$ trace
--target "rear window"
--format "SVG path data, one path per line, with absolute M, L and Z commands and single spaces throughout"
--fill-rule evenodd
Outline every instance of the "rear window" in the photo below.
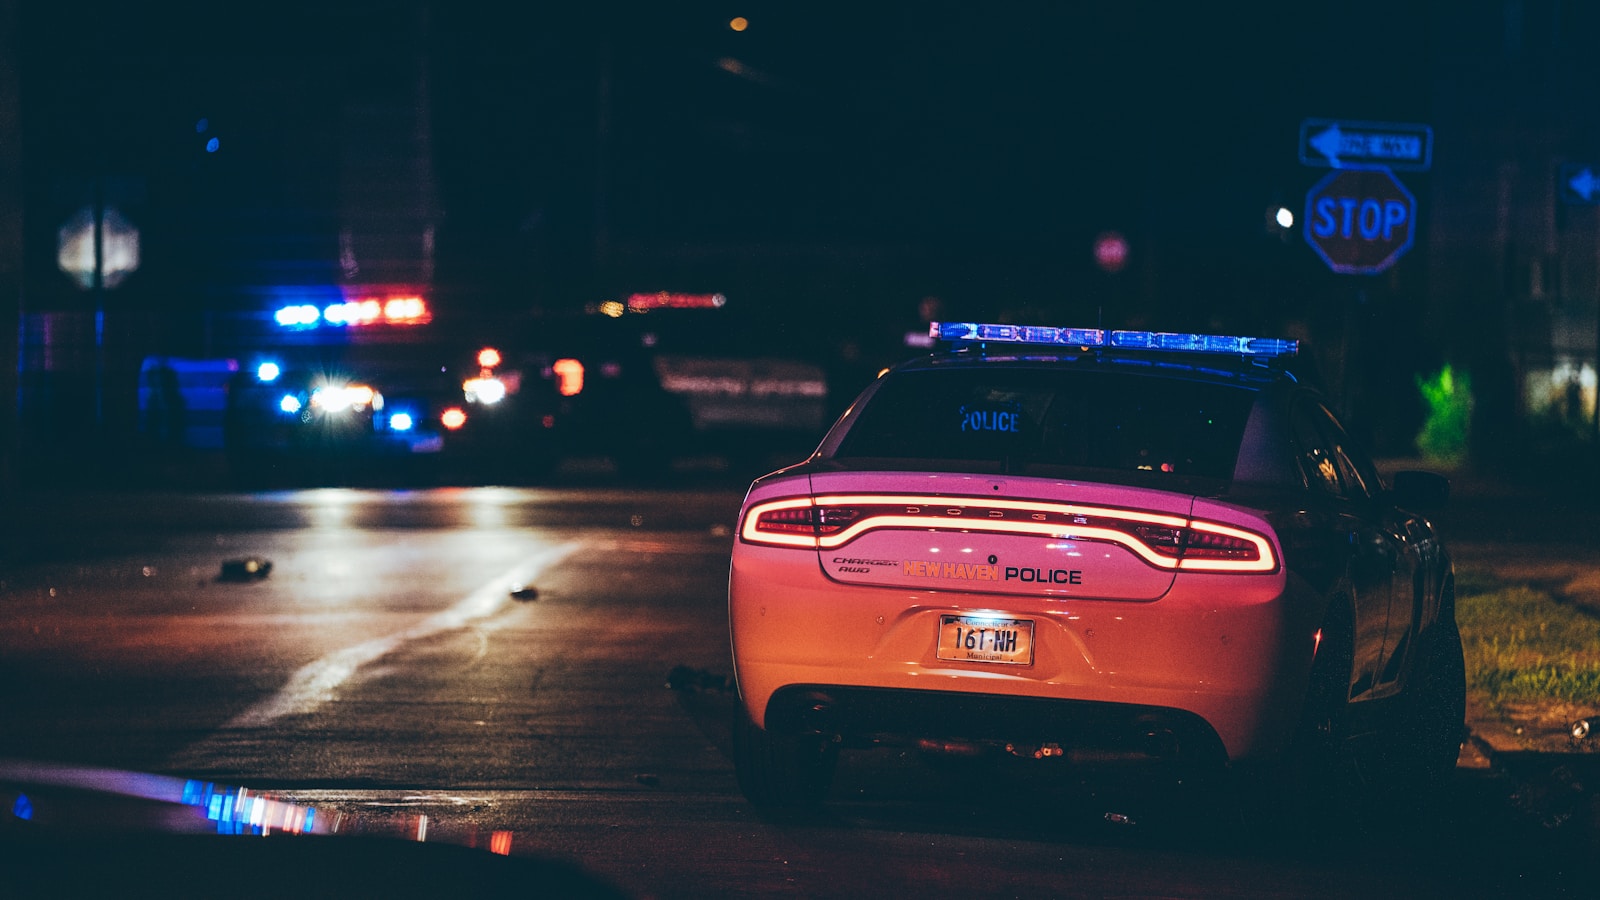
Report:
M 982 470 L 1020 471 L 1040 467 L 1067 467 L 1223 479 L 1232 477 L 1247 416 L 1256 394 L 1251 388 L 1137 374 L 1029 369 L 964 369 L 896 373 L 880 386 L 833 454 L 835 459 L 868 458 L 969 463 Z

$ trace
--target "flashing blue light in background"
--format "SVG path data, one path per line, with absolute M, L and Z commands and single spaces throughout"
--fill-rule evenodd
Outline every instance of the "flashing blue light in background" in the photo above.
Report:
M 397 412 L 389 417 L 388 424 L 390 429 L 394 431 L 409 431 L 414 427 L 415 423 L 411 414 L 404 412 Z
M 212 136 L 207 142 L 205 146 L 206 152 L 211 153 L 217 152 L 220 146 L 220 140 Z
M 285 413 L 290 414 L 294 414 L 300 412 L 303 404 L 295 394 L 285 394 L 279 401 L 279 409 Z
M 280 325 L 286 327 L 308 327 L 317 324 L 321 317 L 321 311 L 317 306 L 310 304 L 298 304 L 280 308 L 274 314 L 275 321 Z
M 209 128 L 209 119 L 205 117 L 201 117 L 195 124 L 195 130 L 197 134 L 204 134 Z
M 33 808 L 30 800 L 26 794 L 19 794 L 13 806 L 13 815 L 17 818 L 26 821 L 32 820 L 33 815 Z
M 265 383 L 276 381 L 281 374 L 281 368 L 277 363 L 268 361 L 260 364 L 257 369 L 256 373 L 259 381 Z

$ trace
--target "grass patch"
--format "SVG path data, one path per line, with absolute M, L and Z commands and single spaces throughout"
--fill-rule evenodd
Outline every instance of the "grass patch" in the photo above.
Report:
M 1498 586 L 1476 579 L 1470 584 L 1458 584 L 1457 619 L 1462 635 L 1469 691 L 1479 694 L 1493 708 L 1507 703 L 1544 700 L 1577 703 L 1600 702 L 1600 619 L 1558 602 L 1548 593 L 1526 586 Z

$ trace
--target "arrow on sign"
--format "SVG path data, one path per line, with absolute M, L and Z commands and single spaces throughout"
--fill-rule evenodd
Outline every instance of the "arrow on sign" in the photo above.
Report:
M 1600 182 L 1589 168 L 1585 167 L 1569 180 L 1568 185 L 1572 190 L 1586 202 L 1593 202 L 1595 193 L 1600 187 Z
M 1339 155 L 1342 146 L 1343 136 L 1338 124 L 1334 123 L 1330 128 L 1310 138 L 1309 143 L 1315 150 L 1327 157 L 1332 167 L 1337 168 L 1341 166 Z
M 1428 125 L 1401 123 L 1359 122 L 1318 119 L 1308 119 L 1302 122 L 1300 136 L 1300 157 L 1303 164 L 1343 168 L 1355 165 L 1384 165 L 1398 170 L 1425 171 L 1431 167 L 1432 130 Z

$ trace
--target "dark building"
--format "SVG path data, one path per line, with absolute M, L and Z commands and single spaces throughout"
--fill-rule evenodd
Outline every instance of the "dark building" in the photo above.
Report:
M 1600 26 L 1600 7 L 1556 0 L 1503 0 L 1450 6 L 1436 17 L 1434 89 L 1438 147 L 1429 220 L 1429 323 L 1444 336 L 1449 356 L 1473 376 L 1482 452 L 1504 454 L 1530 441 L 1559 442 L 1596 436 L 1595 380 L 1600 298 L 1600 192 L 1582 189 L 1582 172 L 1600 173 L 1600 120 L 1589 97 L 1589 86 L 1600 83 L 1600 64 L 1589 39 Z

